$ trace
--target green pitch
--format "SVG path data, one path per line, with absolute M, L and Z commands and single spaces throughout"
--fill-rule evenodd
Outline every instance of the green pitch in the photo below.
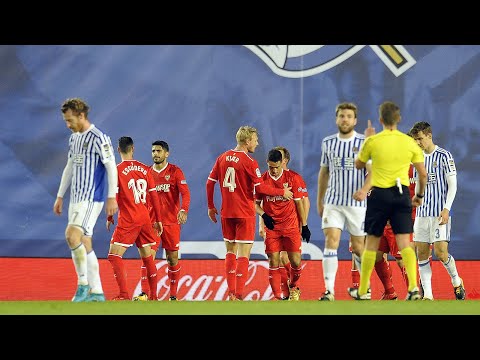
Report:
M 402 301 L 361 301 L 341 300 L 336 302 L 302 301 L 295 302 L 283 301 L 248 301 L 242 302 L 218 301 L 138 302 L 129 301 L 96 303 L 74 303 L 66 301 L 0 301 L 0 315 L 121 315 L 261 315 L 480 315 L 480 300 L 474 300 L 459 301 L 453 300 L 417 301 L 412 302 Z

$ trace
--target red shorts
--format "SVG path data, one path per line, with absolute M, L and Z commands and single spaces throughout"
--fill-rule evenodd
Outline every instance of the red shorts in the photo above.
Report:
M 378 250 L 384 253 L 390 253 L 393 257 L 397 259 L 401 259 L 402 257 L 397 245 L 394 233 L 391 226 L 387 224 L 384 229 L 384 231 L 380 239 Z M 413 234 L 410 234 L 410 242 L 414 241 L 413 240 Z
M 283 251 L 292 252 L 296 252 L 301 253 L 302 240 L 301 235 L 298 228 L 290 228 L 292 229 L 278 230 L 266 230 L 265 247 L 265 253 L 268 254 Z
M 157 252 L 161 243 L 162 248 L 169 251 L 179 251 L 180 236 L 181 224 L 172 224 L 163 226 L 163 231 L 160 237 L 157 237 L 158 240 L 156 245 L 152 246 L 152 249 Z
M 234 242 L 249 243 L 253 243 L 255 236 L 256 217 L 248 218 L 225 218 L 221 217 L 221 223 L 223 236 L 225 241 Z
M 120 227 L 116 227 L 112 236 L 110 243 L 122 246 L 127 248 L 131 246 L 135 243 L 138 248 L 149 246 L 153 245 L 158 242 L 156 234 L 152 224 L 148 223 L 143 225 L 128 227 L 129 228 Z

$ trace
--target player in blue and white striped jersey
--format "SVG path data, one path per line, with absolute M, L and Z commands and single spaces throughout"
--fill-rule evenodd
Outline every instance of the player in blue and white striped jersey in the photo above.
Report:
M 325 237 L 325 243 L 323 263 L 323 273 L 326 292 L 318 300 L 327 301 L 333 301 L 335 292 L 334 288 L 336 275 L 338 268 L 338 259 L 337 252 L 340 241 L 341 233 L 345 227 L 350 234 L 352 250 L 357 268 L 360 269 L 360 258 L 364 249 L 365 239 L 364 223 L 366 210 L 366 199 L 368 188 L 366 182 L 367 170 L 363 169 L 359 170 L 355 168 L 355 159 L 365 139 L 364 135 L 357 133 L 354 129 L 357 122 L 357 108 L 355 104 L 346 102 L 336 105 L 336 124 L 338 128 L 338 133 L 325 137 L 322 141 L 322 153 L 318 178 L 317 209 L 319 214 L 322 218 L 322 227 Z
M 430 124 L 426 122 L 418 122 L 411 128 L 410 133 L 424 152 L 424 161 L 428 176 L 424 195 L 417 192 L 417 196 L 424 196 L 423 204 L 416 208 L 416 216 L 414 226 L 414 240 L 417 251 L 420 277 L 423 288 L 423 299 L 434 300 L 431 283 L 432 273 L 429 258 L 431 254 L 430 246 L 433 242 L 434 254 L 441 261 L 451 278 L 455 296 L 457 300 L 465 300 L 465 291 L 463 281 L 458 274 L 454 258 L 448 251 L 448 245 L 450 241 L 451 220 L 450 211 L 457 191 L 457 174 L 454 159 L 450 152 L 434 144 L 432 137 L 432 130 Z
M 105 202 L 105 191 L 108 184 L 106 207 L 107 216 L 113 215 L 118 209 L 116 198 L 117 186 L 117 170 L 114 153 L 110 137 L 90 123 L 88 118 L 89 106 L 82 100 L 78 98 L 64 100 L 61 109 L 66 125 L 73 133 L 70 137 L 67 163 L 64 169 L 53 210 L 55 214 L 61 215 L 63 206 L 63 198 L 69 186 L 71 187 L 68 214 L 68 224 L 65 232 L 66 240 L 71 250 L 72 258 L 77 275 L 77 290 L 72 300 L 73 302 L 105 301 L 100 277 L 98 260 L 92 246 L 93 229 Z

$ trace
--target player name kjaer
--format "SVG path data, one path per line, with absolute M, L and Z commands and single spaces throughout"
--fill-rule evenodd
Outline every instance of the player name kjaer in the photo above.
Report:
M 227 156 L 226 157 L 226 161 L 232 161 L 236 163 L 238 163 L 238 162 L 240 159 L 238 157 L 229 155 Z

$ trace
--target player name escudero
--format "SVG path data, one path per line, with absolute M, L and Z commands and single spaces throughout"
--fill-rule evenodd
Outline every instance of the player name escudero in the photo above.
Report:
M 133 165 L 133 164 L 128 166 L 121 172 L 125 175 L 126 175 L 131 171 L 139 171 L 143 173 L 145 175 L 147 174 L 147 170 L 141 166 Z

